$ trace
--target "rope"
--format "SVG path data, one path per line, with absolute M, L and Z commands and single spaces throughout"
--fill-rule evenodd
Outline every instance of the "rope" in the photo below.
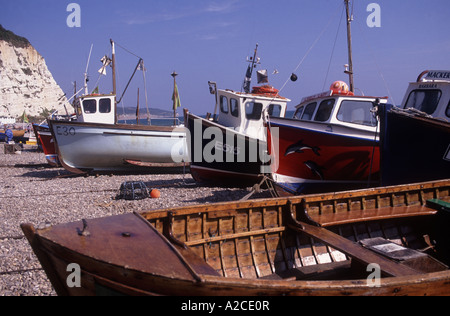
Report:
M 148 125 L 151 125 L 151 118 L 148 105 L 147 85 L 146 80 L 145 72 L 146 70 L 144 64 L 144 60 L 142 59 L 141 58 L 142 62 L 142 66 L 143 78 L 144 84 L 145 90 L 144 88 L 145 96 L 146 107 L 147 113 L 147 117 Z
M 345 7 L 343 6 L 340 20 L 339 25 L 337 30 L 335 39 L 329 63 L 323 86 L 323 90 L 325 90 L 326 85 L 328 78 L 329 73 L 331 66 L 332 61 L 334 54 L 335 49 L 338 37 L 342 22 L 343 18 L 344 10 Z
M 119 46 L 121 48 L 130 54 L 138 58 L 138 59 L 142 59 L 142 58 L 129 50 L 119 44 L 115 41 L 114 40 L 115 45 Z
M 328 22 L 328 23 L 324 28 L 318 37 L 309 48 L 304 56 L 293 72 L 293 73 L 297 72 L 297 71 L 306 59 L 306 58 L 310 53 L 312 50 L 316 45 L 323 35 L 330 25 L 332 21 L 339 11 L 339 10 L 336 10 L 335 14 L 332 16 Z M 290 75 L 289 77 L 284 84 L 280 89 L 280 93 L 282 91 L 290 80 Z M 339 6 L 338 9 L 340 9 L 341 8 L 339 4 Z
M 393 104 L 396 104 L 388 85 L 386 80 L 385 79 L 383 74 L 380 69 L 379 65 L 375 56 L 374 50 L 372 46 L 369 43 L 367 39 L 364 35 L 365 35 L 359 25 L 357 25 L 358 31 L 360 32 L 361 36 L 364 40 L 366 45 L 369 49 L 371 54 L 376 68 L 379 76 L 380 76 L 387 91 L 390 99 L 391 99 Z

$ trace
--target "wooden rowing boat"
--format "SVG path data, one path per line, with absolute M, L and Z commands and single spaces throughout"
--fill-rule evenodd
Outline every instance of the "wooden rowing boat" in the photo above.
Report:
M 327 194 L 202 205 L 129 214 L 77 222 L 38 229 L 29 224 L 22 224 L 22 228 L 54 287 L 59 295 L 91 295 L 114 294 L 137 295 L 215 295 L 226 296 L 283 295 L 450 295 L 450 233 L 448 229 L 450 222 L 450 180 Z

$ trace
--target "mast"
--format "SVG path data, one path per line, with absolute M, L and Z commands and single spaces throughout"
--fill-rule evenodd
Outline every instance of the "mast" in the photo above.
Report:
M 247 62 L 249 62 L 252 64 L 250 65 L 249 65 L 247 70 L 245 79 L 243 84 L 243 88 L 245 93 L 249 93 L 250 91 L 251 86 L 251 82 L 253 70 L 259 62 L 258 58 L 257 57 L 258 44 L 256 44 L 256 47 L 254 51 L 254 56 L 249 58 L 247 56 Z
M 113 86 L 113 90 L 112 94 L 114 95 L 114 105 L 115 119 L 115 123 L 116 125 L 118 121 L 117 110 L 117 100 L 116 95 L 117 91 L 116 86 L 116 68 L 115 49 L 115 44 L 113 40 L 111 38 L 110 40 L 112 47 L 112 70 Z
M 174 126 L 178 125 L 177 124 L 177 109 L 180 105 L 180 103 L 177 85 L 176 82 L 176 78 L 178 75 L 175 71 L 170 75 L 173 77 L 174 81 L 174 90 L 172 99 L 173 99 L 173 111 L 174 122 Z
M 91 56 L 93 47 L 93 44 L 91 44 L 90 52 L 89 54 L 87 63 L 86 68 L 84 75 L 84 83 L 85 95 L 87 95 L 89 94 L 88 90 L 88 86 L 87 84 L 89 80 L 88 77 L 88 70 Z M 76 95 L 76 90 L 75 93 Z
M 354 92 L 354 87 L 353 68 L 352 47 L 351 25 L 352 20 L 354 16 L 350 15 L 349 6 L 349 1 L 351 0 L 344 0 L 345 2 L 346 9 L 347 25 L 347 30 L 348 50 L 348 58 L 349 66 L 348 70 L 344 72 L 349 75 L 349 87 L 351 92 Z

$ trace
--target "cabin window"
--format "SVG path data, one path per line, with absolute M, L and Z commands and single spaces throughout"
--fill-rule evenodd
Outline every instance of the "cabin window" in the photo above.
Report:
M 335 99 L 329 99 L 321 102 L 320 104 L 314 120 L 320 122 L 324 122 L 328 121 L 330 117 L 335 103 Z
M 263 106 L 261 103 L 249 102 L 247 102 L 245 107 L 246 113 L 246 118 L 250 120 L 260 120 L 261 118 L 262 110 Z
M 301 119 L 302 114 L 304 109 L 304 106 L 302 106 L 298 108 L 294 114 L 293 118 L 296 119 Z
M 231 100 L 230 98 L 230 108 L 232 116 L 237 117 L 239 117 L 239 110 L 238 101 L 236 99 L 232 98 Z
M 226 96 L 221 96 L 220 99 L 220 106 L 221 112 L 227 114 L 229 112 L 228 105 L 228 100 Z
M 107 98 L 103 99 L 100 99 L 99 104 L 99 112 L 102 113 L 110 113 L 111 111 L 111 99 Z
M 350 123 L 364 125 L 373 127 L 377 125 L 376 119 L 371 111 L 373 107 L 373 102 L 362 101 L 344 100 L 341 104 L 340 108 L 337 115 L 337 119 L 340 121 Z
M 410 94 L 406 103 L 405 108 L 414 108 L 421 111 L 431 115 L 435 112 L 440 100 L 442 94 L 441 90 L 413 90 Z
M 317 104 L 317 102 L 313 102 L 313 103 L 308 104 L 305 109 L 301 118 L 303 120 L 311 120 L 315 111 Z
M 96 100 L 92 100 L 93 99 L 89 100 L 85 100 L 83 101 L 83 105 L 84 113 L 88 114 L 92 114 L 96 113 L 96 107 L 97 103 Z
M 281 105 L 277 104 L 270 104 L 269 106 L 268 113 L 270 117 L 281 117 L 281 112 L 282 108 Z

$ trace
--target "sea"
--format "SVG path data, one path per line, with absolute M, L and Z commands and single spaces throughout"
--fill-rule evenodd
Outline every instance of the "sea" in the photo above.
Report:
M 164 126 L 173 126 L 174 124 L 174 119 L 173 117 L 155 118 L 150 118 L 150 121 L 146 118 L 141 117 L 139 120 L 139 125 L 143 125 Z M 122 119 L 118 121 L 119 124 L 123 124 L 136 125 L 138 124 L 136 119 Z M 183 124 L 184 124 L 184 116 L 178 116 L 176 120 L 176 125 Z M 292 118 L 295 111 L 287 111 L 286 114 L 286 118 Z M 205 115 L 201 116 L 199 117 L 205 118 Z

